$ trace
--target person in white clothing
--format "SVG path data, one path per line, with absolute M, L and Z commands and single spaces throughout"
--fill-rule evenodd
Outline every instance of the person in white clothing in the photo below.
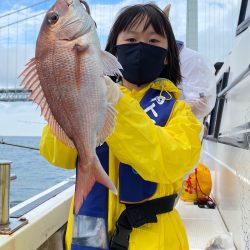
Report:
M 193 112 L 201 122 L 212 110 L 214 106 L 216 98 L 216 87 L 215 70 L 213 66 L 207 61 L 197 52 L 185 47 L 181 49 L 179 56 L 180 57 L 182 80 L 179 87 L 182 89 L 182 97 L 190 106 Z
M 216 88 L 215 69 L 212 64 L 196 51 L 195 51 L 184 46 L 184 43 L 177 41 L 177 44 L 179 48 L 180 66 L 181 70 L 182 80 L 179 87 L 182 91 L 182 99 L 186 101 L 190 106 L 193 112 L 200 121 L 203 122 L 205 117 L 211 112 L 215 104 L 216 96 Z M 169 17 L 169 13 L 171 5 L 169 3 L 164 9 L 165 14 Z

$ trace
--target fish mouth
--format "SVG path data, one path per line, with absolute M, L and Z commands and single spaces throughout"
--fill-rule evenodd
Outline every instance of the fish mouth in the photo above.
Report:
M 88 14 L 90 15 L 90 10 L 89 6 L 85 0 L 79 0 L 80 3 L 83 4 Z M 74 1 L 75 0 L 64 0 L 68 6 L 72 5 Z
M 80 4 L 81 2 L 84 6 L 86 10 L 89 15 L 92 14 L 90 12 L 90 8 L 86 1 L 82 0 L 80 0 Z
M 83 0 L 64 0 L 64 2 L 68 4 L 69 12 L 62 21 L 58 31 L 58 36 L 59 40 L 71 41 L 76 39 L 90 32 L 93 25 L 93 20 L 88 13 L 90 12 L 88 4 Z
M 64 0 L 68 6 L 69 6 L 73 4 L 73 0 Z
M 84 0 L 76 0 L 79 1 L 79 3 L 81 3 L 84 7 L 86 11 L 89 15 L 91 15 L 90 10 L 90 8 L 87 2 Z M 77 1 L 75 0 L 64 0 L 68 7 L 69 7 L 74 4 L 74 1 Z

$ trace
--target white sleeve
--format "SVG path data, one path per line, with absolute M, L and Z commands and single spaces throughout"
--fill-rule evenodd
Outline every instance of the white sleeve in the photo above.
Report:
M 187 101 L 187 102 L 192 101 L 199 101 L 199 105 L 201 102 L 200 97 L 206 97 L 202 99 L 203 107 L 204 108 L 200 109 L 200 114 L 196 114 L 196 116 L 203 117 L 207 115 L 213 108 L 215 103 L 216 97 L 216 87 L 215 70 L 212 64 L 207 60 L 206 60 L 199 54 L 197 52 L 187 48 L 183 48 L 180 54 L 181 73 L 183 78 L 182 81 L 181 86 L 183 94 L 183 99 Z

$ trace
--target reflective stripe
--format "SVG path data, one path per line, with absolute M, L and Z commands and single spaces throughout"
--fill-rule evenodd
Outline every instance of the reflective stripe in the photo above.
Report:
M 72 245 L 76 245 L 84 247 L 84 246 L 89 247 L 95 247 L 99 249 L 107 249 L 108 245 L 108 240 L 106 234 L 106 225 L 105 220 L 104 218 L 100 218 L 82 215 L 79 215 L 75 216 L 74 214 L 74 224 L 72 240 Z

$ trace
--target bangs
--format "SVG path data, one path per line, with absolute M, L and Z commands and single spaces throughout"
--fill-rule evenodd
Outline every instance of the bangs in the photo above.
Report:
M 124 31 L 129 31 L 133 29 L 133 28 L 137 28 L 140 23 L 146 18 L 146 21 L 144 27 L 143 26 L 143 31 L 147 30 L 147 28 L 151 25 L 156 33 L 164 37 L 167 37 L 166 31 L 167 29 L 166 25 L 166 21 L 167 17 L 162 12 L 161 14 L 163 15 L 159 15 L 159 12 L 154 9 L 141 5 L 137 5 L 130 9 L 129 7 L 123 10 L 124 13 L 126 10 L 126 15 L 123 16 L 124 20 L 121 21 L 122 27 L 119 28 Z

